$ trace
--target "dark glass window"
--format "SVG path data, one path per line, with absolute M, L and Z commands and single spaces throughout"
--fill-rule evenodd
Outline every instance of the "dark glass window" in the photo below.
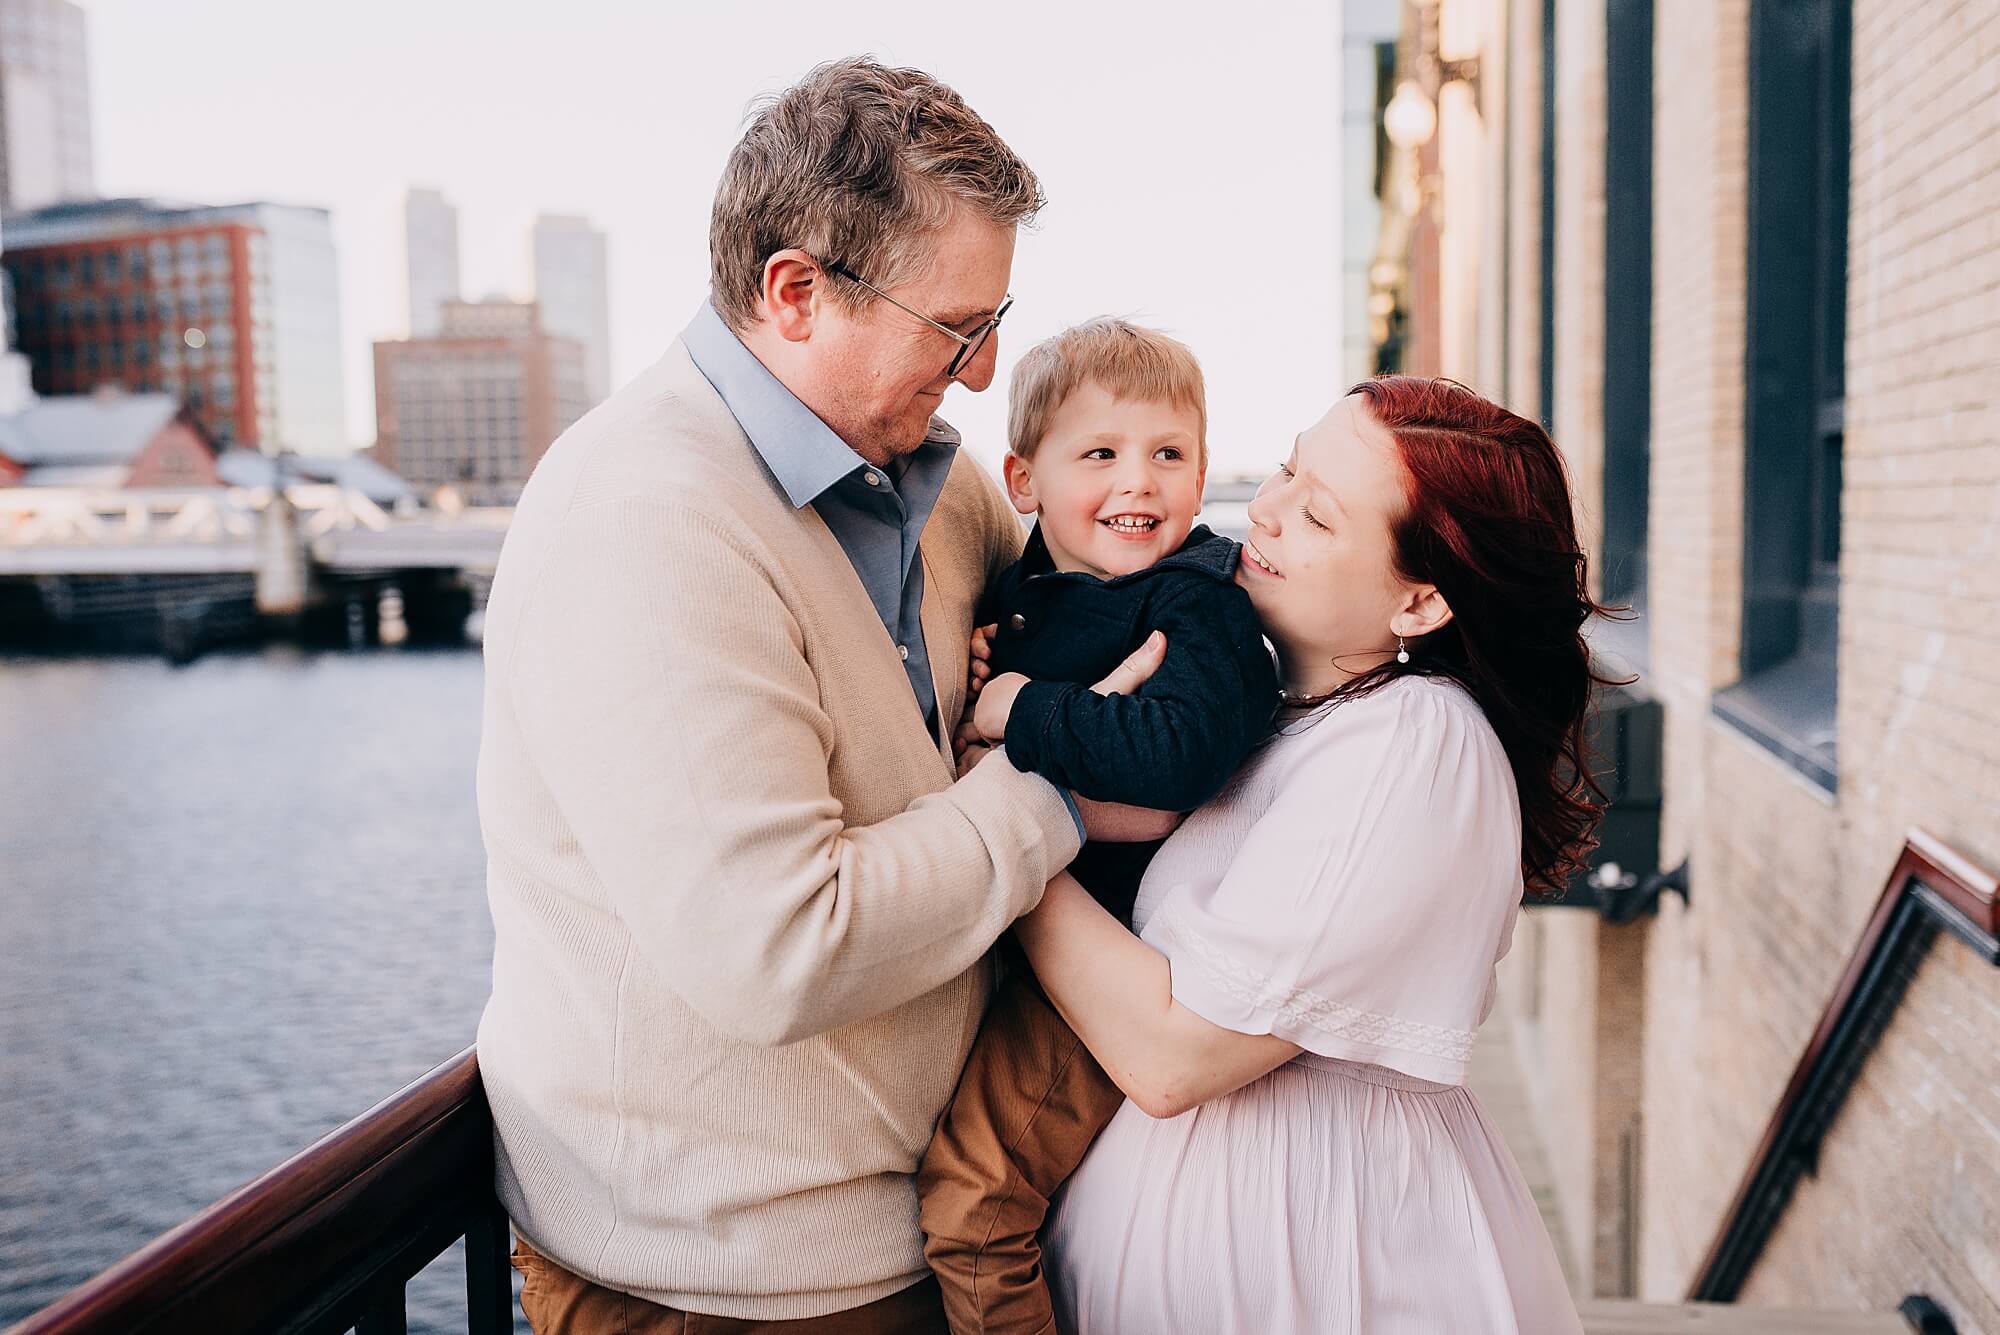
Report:
M 1538 365 L 1539 417 L 1544 428 L 1553 430 L 1555 355 L 1554 339 L 1555 327 L 1556 127 L 1557 100 L 1556 59 L 1556 0 L 1541 0 L 1541 61 L 1540 189 Z
M 1751 7 L 1743 585 L 1741 683 L 1717 698 L 1717 709 L 1826 788 L 1836 785 L 1835 707 L 1850 140 L 1851 0 L 1762 0 Z
M 1645 603 L 1650 469 L 1653 113 L 1652 108 L 1653 0 L 1609 0 L 1607 11 L 1607 82 L 1603 420 L 1604 435 L 1602 589 L 1605 600 L 1642 609 Z

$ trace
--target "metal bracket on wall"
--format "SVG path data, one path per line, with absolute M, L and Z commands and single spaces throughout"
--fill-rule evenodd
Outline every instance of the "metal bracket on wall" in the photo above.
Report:
M 1657 914 L 1661 897 L 1668 893 L 1679 894 L 1685 906 L 1691 904 L 1688 860 L 1684 860 L 1672 870 L 1657 871 L 1641 879 L 1632 873 L 1623 873 L 1615 862 L 1603 863 L 1591 873 L 1586 883 L 1599 894 L 1596 906 L 1607 922 L 1618 925 L 1628 924 L 1641 917 Z
M 1954 1320 L 1934 1300 L 1924 1295 L 1909 1295 L 1900 1303 L 1898 1312 L 1918 1335 L 1958 1335 Z

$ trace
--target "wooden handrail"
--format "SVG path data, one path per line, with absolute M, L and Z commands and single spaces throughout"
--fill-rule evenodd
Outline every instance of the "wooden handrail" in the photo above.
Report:
M 1992 964 L 2000 964 L 2000 881 L 1923 830 L 1910 833 L 1883 892 L 1783 1094 L 1687 1296 L 1692 1301 L 1733 1302 L 1785 1209 L 1801 1173 L 1816 1166 L 1820 1145 L 1868 1055 L 1902 996 L 1914 966 L 1942 928 Z
M 460 1237 L 465 1236 L 470 1332 L 511 1331 L 512 1294 L 506 1261 L 507 1222 L 493 1195 L 491 1123 L 473 1049 L 467 1049 L 297 1155 L 216 1203 L 10 1330 L 7 1335 L 151 1335 L 185 1331 L 219 1335 L 401 1329 L 403 1288 L 408 1279 Z

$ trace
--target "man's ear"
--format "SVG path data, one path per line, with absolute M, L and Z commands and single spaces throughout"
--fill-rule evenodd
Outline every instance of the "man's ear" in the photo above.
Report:
M 1442 628 L 1452 620 L 1453 613 L 1440 591 L 1434 585 L 1423 584 L 1412 586 L 1400 609 L 1392 617 L 1389 628 L 1391 633 L 1409 639 L 1414 639 Z
M 794 248 L 774 252 L 765 262 L 760 293 L 760 309 L 763 317 L 781 337 L 788 341 L 803 342 L 810 337 L 823 293 L 819 285 L 824 280 L 823 270 L 804 252 Z
M 1024 515 L 1035 514 L 1039 508 L 1039 502 L 1035 495 L 1032 478 L 1032 468 L 1029 460 L 1011 451 L 1003 457 L 1003 478 L 1008 497 L 1018 512 Z

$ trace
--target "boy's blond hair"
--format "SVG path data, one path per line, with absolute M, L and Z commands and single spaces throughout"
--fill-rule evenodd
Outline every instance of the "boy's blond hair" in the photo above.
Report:
M 1031 458 L 1062 403 L 1085 383 L 1095 382 L 1117 399 L 1166 403 L 1195 413 L 1199 421 L 1197 436 L 1198 463 L 1206 459 L 1206 409 L 1204 380 L 1198 361 L 1188 347 L 1163 333 L 1112 317 L 1098 317 L 1060 332 L 1029 349 L 1013 370 L 1010 385 L 1008 440 L 1010 452 L 1024 459 Z

